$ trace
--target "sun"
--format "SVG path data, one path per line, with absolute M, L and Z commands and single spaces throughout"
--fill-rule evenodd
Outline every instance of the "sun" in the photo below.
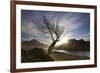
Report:
M 68 38 L 64 37 L 66 38 L 59 39 L 61 40 L 57 42 L 56 45 L 57 46 L 62 45 L 60 44 L 68 43 Z

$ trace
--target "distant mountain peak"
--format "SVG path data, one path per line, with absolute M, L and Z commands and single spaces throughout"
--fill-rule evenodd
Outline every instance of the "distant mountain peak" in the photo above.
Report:
M 35 39 L 33 39 L 28 42 L 34 43 L 39 42 L 37 43 L 41 43 Z

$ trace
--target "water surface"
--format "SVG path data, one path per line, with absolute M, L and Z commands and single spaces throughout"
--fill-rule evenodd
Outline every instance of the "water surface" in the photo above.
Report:
M 90 57 L 90 52 L 88 51 L 71 51 L 59 50 L 52 50 L 55 52 L 60 52 L 66 54 L 79 56 L 85 56 Z

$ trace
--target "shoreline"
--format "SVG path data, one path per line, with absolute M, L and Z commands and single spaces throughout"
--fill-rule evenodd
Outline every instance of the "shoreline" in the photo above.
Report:
M 59 52 L 52 52 L 51 57 L 56 61 L 61 61 L 74 60 L 87 60 L 91 58 L 84 56 L 78 56 L 66 54 Z

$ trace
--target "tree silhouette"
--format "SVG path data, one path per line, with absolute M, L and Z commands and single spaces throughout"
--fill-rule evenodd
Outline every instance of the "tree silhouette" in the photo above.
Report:
M 64 31 L 64 27 L 59 25 L 60 19 L 61 18 L 57 18 L 57 17 L 53 15 L 49 17 L 48 17 L 44 15 L 42 15 L 42 21 L 44 22 L 37 24 L 37 28 L 44 33 L 45 33 L 49 34 L 52 40 L 52 42 L 50 46 L 48 48 L 48 55 L 50 55 L 51 54 L 53 49 L 56 44 L 60 39 L 60 38 Z

